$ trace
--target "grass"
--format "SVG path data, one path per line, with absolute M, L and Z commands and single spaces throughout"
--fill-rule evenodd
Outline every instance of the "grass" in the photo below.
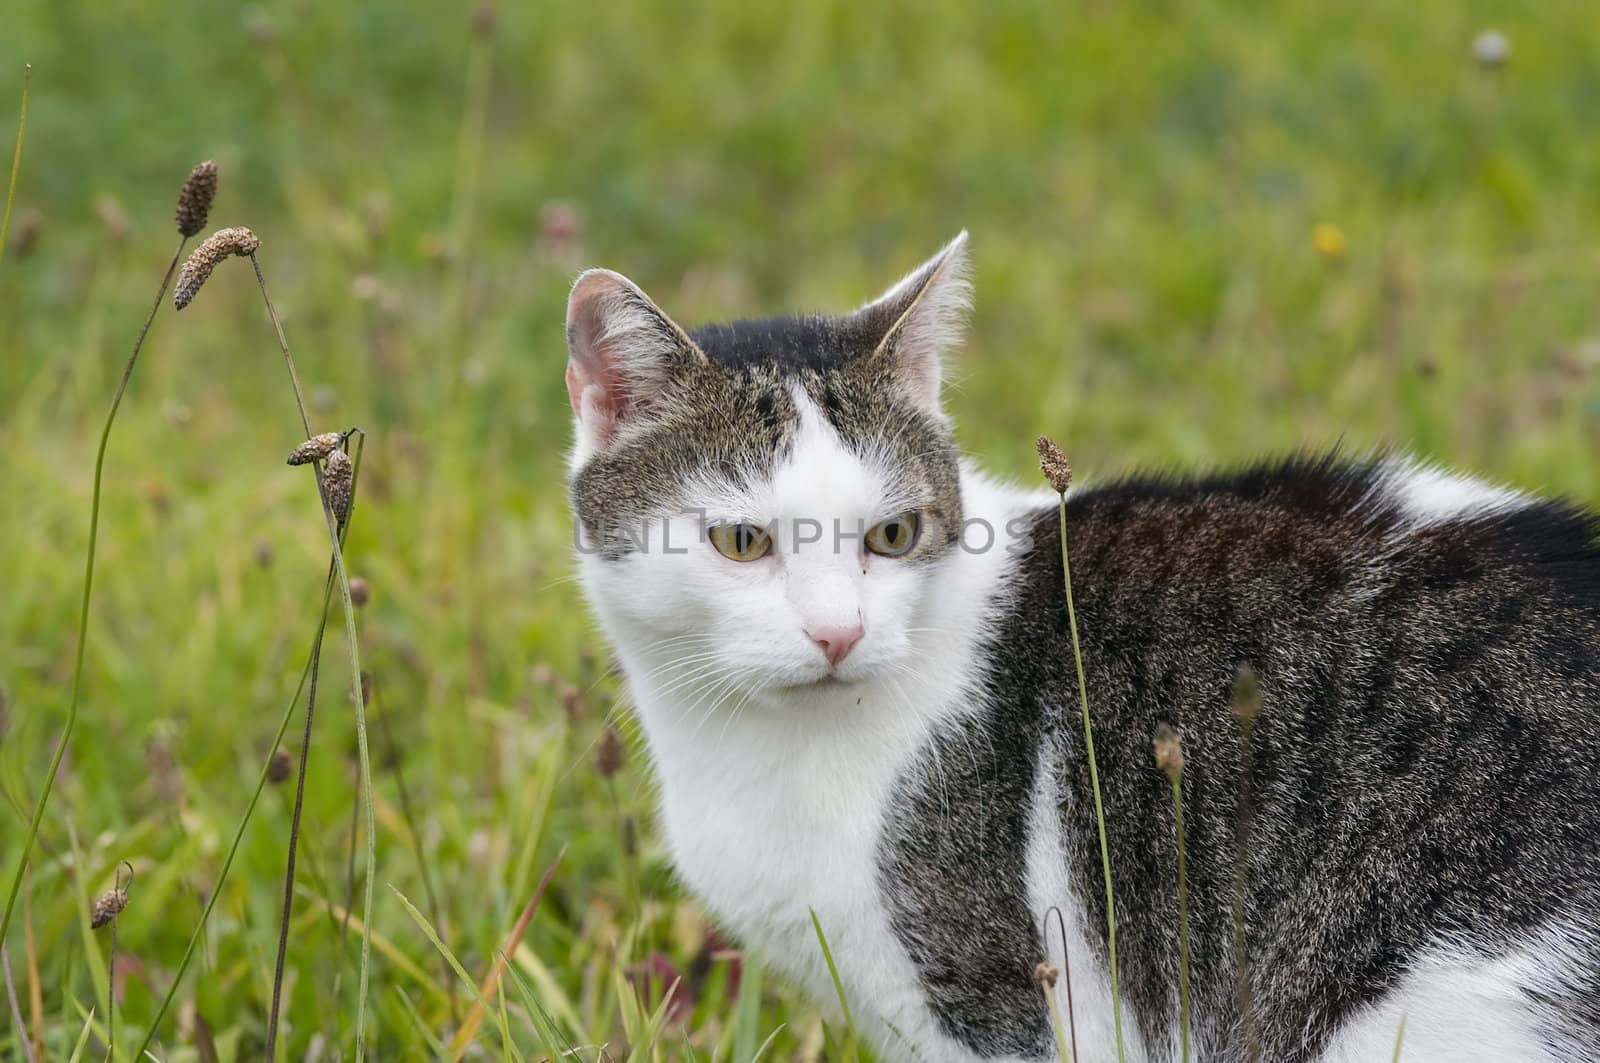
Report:
M 423 853 L 440 903 L 426 921 L 479 986 L 557 850 L 567 851 L 486 1009 L 475 1051 L 502 1056 L 500 987 L 518 1052 L 615 1043 L 626 1022 L 648 1038 L 650 1010 L 624 1011 L 630 966 L 657 952 L 680 971 L 688 1021 L 649 1042 L 660 1057 L 814 1058 L 824 1040 L 817 1010 L 749 962 L 742 975 L 669 874 L 641 749 L 608 785 L 589 761 L 620 692 L 571 580 L 560 454 L 568 432 L 561 329 L 566 288 L 580 265 L 620 267 L 686 322 L 785 308 L 856 306 L 965 227 L 971 229 L 978 305 L 948 401 L 965 445 L 991 469 L 1033 483 L 1032 436 L 1053 434 L 1084 470 L 1235 461 L 1300 445 L 1396 443 L 1518 485 L 1600 498 L 1599 145 L 1588 135 L 1600 30 L 1583 0 L 1335 9 L 1301 0 L 1260 8 L 1087 4 L 1047 20 L 1034 5 L 937 1 L 916 20 L 831 0 L 773 15 L 723 0 L 696 9 L 630 4 L 503 10 L 485 39 L 460 8 L 260 4 L 223 18 L 197 0 L 131 0 L 112 9 L 76 2 L 8 11 L 0 82 L 35 67 L 11 241 L 0 268 L 0 681 L 10 697 L 0 749 L 0 866 L 10 875 L 68 710 L 98 427 L 170 239 L 173 183 L 195 159 L 218 157 L 225 179 L 211 223 L 258 230 L 316 424 L 368 430 L 360 508 L 345 556 L 373 590 L 359 616 L 362 664 L 378 680 L 416 824 L 408 824 L 385 740 L 372 748 L 373 875 L 356 866 L 356 890 L 375 890 L 370 919 L 343 902 L 357 751 L 353 706 L 326 698 L 308 771 L 281 1056 L 302 1059 L 316 1035 L 352 1054 L 359 936 L 372 932 L 369 1051 L 374 1059 L 425 1055 L 452 1038 L 451 998 L 438 951 L 389 889 L 424 898 Z M 118 937 L 129 970 L 114 1020 L 126 1047 L 144 1036 L 206 906 L 212 916 L 155 1042 L 159 1058 L 192 1058 L 197 1015 L 228 1058 L 261 1055 L 292 795 L 268 783 L 232 849 L 318 618 L 329 543 L 283 453 L 299 434 L 251 280 L 224 268 L 181 318 L 158 314 L 107 447 L 80 719 L 38 832 L 28 895 L 6 936 L 23 1009 L 39 989 L 45 1058 L 103 1058 L 105 970 L 79 938 L 77 895 L 109 888 L 123 856 L 139 873 Z M 1471 63 L 1470 37 L 1493 20 L 1512 40 L 1512 59 L 1497 73 Z M 96 218 L 102 195 L 127 208 L 126 239 Z M 0 1021 L 0 1058 L 20 1057 L 9 1018 Z M 29 249 L 16 242 L 29 209 L 44 219 Z M 619 841 L 624 816 L 639 824 L 636 858 Z M 28 929 L 40 944 L 35 976 L 24 961 Z M 342 639 L 323 666 L 349 667 Z

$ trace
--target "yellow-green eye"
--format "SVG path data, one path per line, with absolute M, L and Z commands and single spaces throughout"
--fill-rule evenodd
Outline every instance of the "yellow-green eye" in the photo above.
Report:
M 920 514 L 913 512 L 904 513 L 876 525 L 867 531 L 864 544 L 872 552 L 883 556 L 896 557 L 905 554 L 915 546 L 921 530 Z
M 707 529 L 712 545 L 722 554 L 732 560 L 743 562 L 754 561 L 768 554 L 772 544 L 771 537 L 765 529 L 752 523 L 713 525 Z

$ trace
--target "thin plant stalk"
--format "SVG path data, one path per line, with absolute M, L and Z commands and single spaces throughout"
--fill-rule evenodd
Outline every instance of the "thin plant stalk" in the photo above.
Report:
M 29 91 L 31 80 L 31 64 L 25 64 L 19 123 L 3 219 L 0 219 L 0 262 L 3 262 L 22 154 L 28 109 Z
M 368 997 L 371 944 L 371 916 L 376 868 L 376 824 L 372 795 L 370 755 L 361 682 L 361 667 L 354 609 L 342 553 L 339 521 L 335 518 L 325 486 L 321 464 L 314 462 L 313 467 L 332 549 L 332 555 L 344 612 L 356 718 L 359 763 L 366 830 L 366 879 L 364 886 L 361 959 L 358 991 L 355 1058 L 358 1062 L 364 1058 L 366 1006 Z M 309 416 L 282 325 L 270 298 L 258 256 L 253 252 L 250 257 L 262 296 L 277 335 L 290 379 L 306 439 L 313 435 Z
M 67 746 L 77 722 L 92 592 L 104 463 L 110 433 L 144 341 L 167 290 L 188 239 L 182 236 L 165 272 L 155 299 L 139 331 L 117 387 L 100 436 L 94 468 L 89 533 L 86 555 L 73 676 L 66 721 L 49 766 L 24 839 L 22 850 L 0 921 L 0 941 L 5 937 L 30 854 Z
M 357 800 L 351 802 L 351 814 L 347 853 L 345 888 L 343 899 L 343 915 L 335 918 L 330 907 L 329 913 L 338 930 L 339 948 L 334 977 L 333 998 L 338 1001 L 343 978 L 348 937 L 348 927 L 353 899 L 355 879 L 355 855 L 359 826 L 361 803 L 357 794 Z M 341 1038 L 343 1031 L 343 1014 L 341 1010 Z M 356 787 L 360 787 L 359 775 L 356 780 Z
M 1116 942 L 1116 922 L 1111 864 L 1101 790 L 1092 733 L 1092 727 L 1083 661 L 1076 620 L 1069 561 L 1065 496 L 1064 492 L 1058 494 L 1058 509 L 1064 584 L 1084 728 L 1085 743 L 1094 800 L 1105 886 L 1107 917 L 1109 962 L 1114 1024 L 1118 1062 L 1122 1063 L 1125 1057 L 1121 1018 Z
M 273 984 L 264 1055 L 269 1062 L 274 1059 L 280 1015 L 282 983 L 293 903 L 293 893 L 298 843 L 303 808 L 304 788 L 311 745 L 321 651 L 327 622 L 327 613 L 325 609 L 320 619 L 312 648 L 303 739 L 298 763 L 296 790 L 291 820 L 285 875 L 284 893 L 273 979 Z M 326 581 L 332 583 L 333 571 L 331 560 Z
M 493 41 L 491 32 L 475 32 L 469 52 L 451 210 L 451 242 L 452 268 L 447 301 L 448 326 L 454 333 L 465 324 L 466 272 L 470 264 L 468 252 L 486 127 L 493 61 Z M 460 377 L 459 372 L 451 375 L 451 387 Z
M 1177 886 L 1179 917 L 1180 1028 L 1181 1062 L 1187 1063 L 1189 1056 L 1190 1022 L 1190 966 L 1187 906 L 1186 853 L 1181 775 L 1171 779 L 1176 831 L 1177 853 Z
M 1063 1027 L 1061 1015 L 1052 986 L 1047 983 L 1040 983 L 1051 1021 L 1053 1033 L 1061 1063 L 1072 1063 L 1074 1056 L 1069 1050 L 1067 1036 Z
M 1406 1028 L 1406 1016 L 1402 1014 L 1398 1027 L 1394 1050 L 1392 1058 L 1392 1063 L 1400 1063 Z
M 1068 945 L 1063 913 L 1058 906 L 1052 905 L 1047 911 L 1044 918 L 1044 933 L 1048 934 L 1048 923 L 1052 912 L 1056 918 L 1062 947 L 1062 958 L 1061 977 L 1065 985 L 1067 1013 L 1066 1017 L 1071 1056 L 1075 1058 L 1077 1054 L 1076 1036 L 1070 961 L 1070 952 Z
M 115 1025 L 116 1002 L 115 993 L 115 973 L 118 950 L 118 934 L 121 904 L 112 908 L 110 944 L 107 966 L 107 1063 L 115 1063 L 116 1056 Z M 123 860 L 118 865 L 114 887 L 123 904 L 134 877 L 134 871 L 130 862 Z M 122 871 L 127 868 L 127 881 L 123 882 Z
M 1249 975 L 1247 930 L 1246 923 L 1247 856 L 1253 809 L 1250 793 L 1252 766 L 1252 744 L 1253 719 L 1241 719 L 1242 735 L 1242 767 L 1236 809 L 1234 872 L 1232 895 L 1233 946 L 1236 966 L 1236 990 L 1245 1039 L 1246 1059 L 1253 1063 L 1259 1063 L 1262 1057 L 1256 1026 Z
M 311 656 L 309 652 L 295 690 L 285 707 L 273 740 L 264 760 L 255 788 L 238 824 L 214 886 L 208 893 L 199 919 L 193 931 L 177 969 L 146 1031 L 145 1036 L 133 1058 L 143 1060 L 187 970 L 216 902 L 221 895 L 233 862 L 268 779 L 274 757 L 281 744 L 307 685 L 311 669 Z M 335 580 L 329 579 L 325 585 L 320 614 L 325 617 L 332 600 Z M 354 484 L 358 487 L 362 450 L 360 436 L 354 460 Z M 347 532 L 351 521 L 347 519 L 343 532 Z
M 22 1054 L 26 1063 L 34 1063 L 34 1055 L 23 1019 L 10 964 L 9 952 L 4 942 L 0 940 L 0 969 L 3 973 L 6 993 L 17 1037 L 22 1047 Z
M 28 979 L 29 1008 L 32 1021 L 33 1050 L 35 1058 L 43 1056 L 43 1007 L 41 981 L 39 976 L 37 943 L 33 925 L 31 898 L 31 866 L 26 873 L 23 896 L 23 918 Z

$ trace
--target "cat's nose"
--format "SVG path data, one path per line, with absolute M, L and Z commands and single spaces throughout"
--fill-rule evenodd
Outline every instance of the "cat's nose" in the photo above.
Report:
M 852 625 L 830 625 L 811 628 L 807 633 L 823 652 L 830 665 L 835 666 L 844 658 L 864 634 L 864 627 L 859 620 Z

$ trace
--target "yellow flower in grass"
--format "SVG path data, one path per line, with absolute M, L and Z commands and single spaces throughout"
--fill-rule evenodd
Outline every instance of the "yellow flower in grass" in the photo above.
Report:
M 1327 259 L 1339 259 L 1344 256 L 1347 244 L 1345 235 L 1340 228 L 1330 223 L 1319 223 L 1312 229 L 1312 245 L 1317 253 Z

